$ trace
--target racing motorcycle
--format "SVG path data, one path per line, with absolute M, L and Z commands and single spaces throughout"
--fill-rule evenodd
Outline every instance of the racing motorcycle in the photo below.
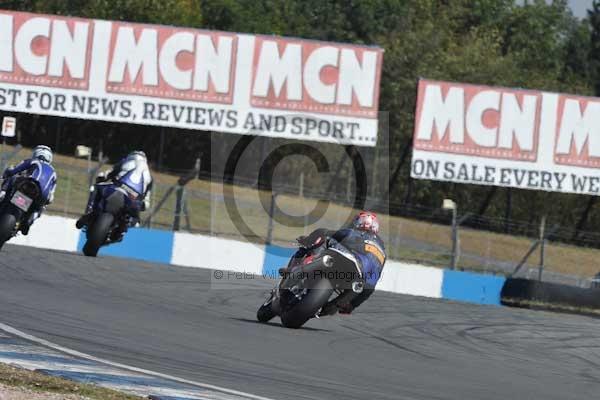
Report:
M 99 249 L 103 246 L 122 241 L 125 230 L 130 226 L 133 217 L 132 210 L 137 207 L 137 202 L 140 195 L 136 191 L 125 184 L 121 184 L 112 182 L 102 182 L 102 176 L 97 181 L 95 189 L 99 191 L 98 195 L 98 199 L 95 203 L 90 219 L 87 224 L 83 228 L 86 234 L 86 241 L 83 247 L 83 252 L 85 256 L 96 257 Z
M 287 267 L 279 270 L 281 280 L 272 292 L 269 298 L 257 311 L 257 319 L 261 322 L 267 322 L 276 316 L 280 316 L 282 324 L 286 327 L 298 329 L 313 317 L 318 318 L 335 313 L 339 301 L 348 301 L 351 297 L 362 293 L 365 282 L 359 260 L 346 247 L 330 238 L 328 244 L 306 254 L 300 258 L 292 257 Z
M 0 249 L 9 240 L 16 235 L 23 225 L 28 223 L 34 212 L 42 212 L 47 200 L 50 195 L 48 182 L 52 179 L 54 172 L 51 168 L 46 168 L 45 164 L 32 164 L 32 170 L 18 174 L 10 178 L 6 185 L 4 198 L 0 201 Z

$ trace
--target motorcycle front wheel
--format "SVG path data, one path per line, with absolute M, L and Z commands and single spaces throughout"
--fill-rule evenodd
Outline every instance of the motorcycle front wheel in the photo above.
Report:
M 300 302 L 290 309 L 282 312 L 281 319 L 283 325 L 288 328 L 297 329 L 299 328 L 311 318 L 315 316 L 318 311 L 327 303 L 334 289 L 331 283 L 328 279 L 321 279 L 313 285 L 303 297 Z
M 277 315 L 273 312 L 271 305 L 271 303 L 269 303 L 265 305 L 264 304 L 261 306 L 257 312 L 257 320 L 260 322 L 265 323 L 269 321 Z
M 99 215 L 91 225 L 87 228 L 87 239 L 83 249 L 84 255 L 91 257 L 96 257 L 99 250 L 106 240 L 115 217 L 109 213 L 104 213 Z

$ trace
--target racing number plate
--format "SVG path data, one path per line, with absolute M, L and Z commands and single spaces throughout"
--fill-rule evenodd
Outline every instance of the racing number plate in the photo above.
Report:
M 367 242 L 365 245 L 365 251 L 374 255 L 379 261 L 383 266 L 385 259 L 385 257 L 383 253 L 380 248 L 376 244 L 372 244 Z
M 31 199 L 27 196 L 19 191 L 16 191 L 14 195 L 13 195 L 11 199 L 11 203 L 13 204 L 23 211 L 26 212 L 28 211 L 33 201 L 32 199 Z

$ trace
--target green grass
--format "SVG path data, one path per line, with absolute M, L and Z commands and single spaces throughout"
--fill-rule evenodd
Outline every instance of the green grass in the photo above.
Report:
M 140 397 L 127 394 L 89 384 L 82 384 L 60 378 L 48 376 L 41 373 L 35 372 L 13 367 L 5 364 L 0 364 L 0 383 L 10 387 L 23 388 L 34 392 L 45 393 L 51 393 L 82 396 L 95 400 L 140 400 Z

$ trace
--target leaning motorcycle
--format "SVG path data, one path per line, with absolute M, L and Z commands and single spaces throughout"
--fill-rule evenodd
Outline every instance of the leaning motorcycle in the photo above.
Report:
M 51 168 L 47 168 L 42 164 L 38 165 L 34 165 L 33 170 L 13 176 L 5 185 L 5 194 L 0 203 L 0 249 L 9 240 L 17 234 L 23 225 L 27 223 L 35 212 L 41 213 L 48 197 L 50 195 L 48 182 L 52 179 L 54 172 Z
M 83 252 L 85 256 L 96 257 L 100 248 L 109 244 L 121 241 L 123 236 L 124 231 L 129 225 L 132 218 L 131 210 L 135 208 L 139 195 L 136 191 L 124 184 L 119 184 L 110 182 L 97 184 L 95 190 L 100 191 L 99 195 L 99 199 L 96 203 L 90 219 L 84 228 L 86 235 L 86 241 L 83 247 Z
M 257 318 L 259 322 L 267 322 L 279 314 L 282 323 L 285 327 L 298 329 L 313 317 L 319 318 L 332 313 L 326 311 L 336 307 L 336 303 L 343 297 L 346 302 L 349 296 L 359 295 L 363 291 L 365 282 L 359 260 L 344 246 L 331 239 L 326 248 L 320 250 L 318 255 L 307 254 L 300 260 L 293 258 L 286 268 L 279 270 L 281 278 L 280 282 L 272 292 L 270 298 L 258 309 Z

